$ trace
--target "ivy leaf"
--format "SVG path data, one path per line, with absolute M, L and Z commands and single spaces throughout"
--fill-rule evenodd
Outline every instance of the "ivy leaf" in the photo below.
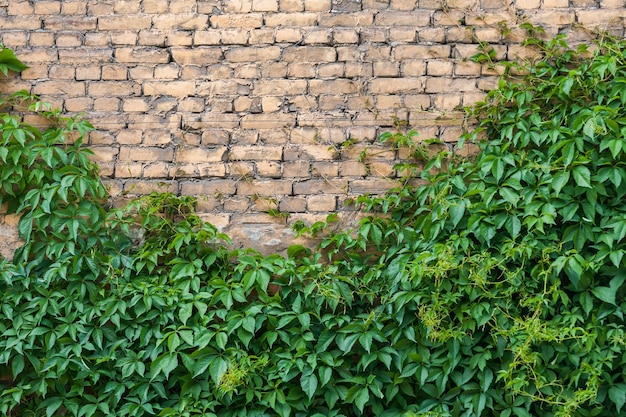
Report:
M 592 188 L 590 181 L 591 175 L 589 169 L 583 166 L 576 166 L 572 171 L 574 179 L 577 185 L 583 187 L 588 188 Z
M 616 300 L 616 296 L 617 292 L 626 279 L 626 274 L 622 274 L 615 277 L 611 280 L 608 287 L 604 286 L 599 286 L 592 289 L 592 293 L 599 299 L 604 302 L 614 305 L 617 305 Z
M 318 384 L 318 380 L 317 376 L 313 373 L 308 373 L 310 374 L 303 375 L 300 381 L 302 389 L 307 396 L 309 400 L 313 397 L 317 389 Z
M 562 171 L 564 172 L 559 172 L 555 174 L 552 178 L 551 186 L 555 192 L 555 195 L 558 196 L 563 188 L 568 182 L 570 178 L 570 172 L 568 171 Z
M 609 389 L 609 397 L 616 407 L 618 414 L 626 402 L 626 384 L 616 384 Z

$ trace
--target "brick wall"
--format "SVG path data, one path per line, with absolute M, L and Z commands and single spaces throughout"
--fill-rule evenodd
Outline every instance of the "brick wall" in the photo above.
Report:
M 581 27 L 609 29 L 622 37 L 626 13 L 623 0 L 37 0 L 0 0 L 0 40 L 31 67 L 18 79 L 0 82 L 2 93 L 25 87 L 68 113 L 84 112 L 97 129 L 87 140 L 100 165 L 103 178 L 118 201 L 155 190 L 199 196 L 202 216 L 232 235 L 239 244 L 253 246 L 265 252 L 280 251 L 293 240 L 290 226 L 295 220 L 316 221 L 331 212 L 342 211 L 348 220 L 355 217 L 346 199 L 364 193 L 379 193 L 391 186 L 395 176 L 393 166 L 399 155 L 375 141 L 379 134 L 392 129 L 393 117 L 409 121 L 423 138 L 438 137 L 453 144 L 461 130 L 462 114 L 459 109 L 482 98 L 496 80 L 496 72 L 466 59 L 477 52 L 478 40 L 492 43 L 500 60 L 525 53 L 518 43 L 523 39 L 522 20 L 544 26 L 549 36 L 568 31 L 574 40 L 585 36 Z M 276 209 L 283 215 L 271 217 L 267 209 Z M 358 158 L 367 149 L 365 160 Z

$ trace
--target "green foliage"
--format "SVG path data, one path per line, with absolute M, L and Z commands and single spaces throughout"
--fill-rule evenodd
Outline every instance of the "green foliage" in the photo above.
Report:
M 0 260 L 0 413 L 10 416 L 402 416 L 613 416 L 622 413 L 626 402 L 625 357 L 626 206 L 623 202 L 626 191 L 626 42 L 603 38 L 593 53 L 570 49 L 562 38 L 540 44 L 545 57 L 534 64 L 511 64 L 512 74 L 473 111 L 480 125 L 464 139 L 480 143 L 480 153 L 470 160 L 455 158 L 448 150 L 415 144 L 416 133 L 409 130 L 383 135 L 382 140 L 409 151 L 402 187 L 382 197 L 363 197 L 358 201 L 372 213 L 353 232 L 329 233 L 316 251 L 294 245 L 286 256 L 262 256 L 252 250 L 228 250 L 228 239 L 194 213 L 195 199 L 164 194 L 148 195 L 120 209 L 106 209 L 106 193 L 80 141 L 90 125 L 46 111 L 36 100 L 29 108 L 49 117 L 52 126 L 42 132 L 8 114 L 0 115 L 3 136 L 0 197 L 10 212 L 21 214 L 20 231 L 26 242 L 12 261 Z M 332 215 L 327 223 L 298 224 L 299 232 L 325 235 L 336 219 Z M 9 99 L 15 103 L 34 99 L 21 93 Z
M 18 73 L 23 71 L 29 67 L 19 60 L 11 49 L 5 48 L 0 45 L 0 71 L 4 76 L 8 76 L 10 70 Z

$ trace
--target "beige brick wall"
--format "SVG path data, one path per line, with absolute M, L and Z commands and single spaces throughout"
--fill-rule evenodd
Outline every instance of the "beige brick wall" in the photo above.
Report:
M 609 30 L 622 37 L 626 12 L 623 0 L 63 0 L 0 0 L 0 41 L 31 66 L 18 80 L 1 83 L 1 92 L 26 87 L 69 113 L 84 112 L 97 128 L 88 141 L 102 167 L 103 178 L 114 195 L 135 195 L 158 190 L 199 195 L 201 215 L 235 237 L 237 244 L 251 245 L 265 252 L 280 251 L 293 241 L 290 225 L 297 220 L 315 221 L 334 211 L 343 211 L 349 221 L 357 216 L 345 202 L 359 193 L 380 193 L 395 183 L 394 162 L 402 156 L 375 142 L 380 134 L 393 128 L 393 117 L 409 120 L 423 138 L 438 137 L 453 143 L 461 130 L 461 108 L 480 100 L 494 84 L 494 71 L 466 59 L 477 51 L 478 40 L 492 43 L 500 60 L 522 55 L 520 23 L 525 20 L 544 27 L 548 36 L 568 31 L 575 39 L 582 39 L 581 25 Z M 272 218 L 265 211 L 275 208 L 288 215 Z M 362 150 L 373 149 L 363 161 L 358 160 Z M 8 221 L 0 230 L 9 230 L 14 221 Z M 349 148 L 341 146 L 348 139 L 355 143 Z

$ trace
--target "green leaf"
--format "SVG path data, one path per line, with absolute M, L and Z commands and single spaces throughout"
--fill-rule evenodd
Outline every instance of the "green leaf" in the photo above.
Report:
M 609 397 L 611 401 L 615 404 L 618 414 L 626 402 L 626 384 L 617 384 L 609 388 Z
M 592 188 L 590 180 L 591 180 L 591 174 L 589 169 L 584 166 L 577 166 L 572 169 L 573 176 L 575 181 L 578 186 L 588 188 Z
M 570 178 L 570 171 L 563 171 L 557 173 L 552 177 L 551 186 L 555 192 L 555 195 L 558 196 L 563 188 L 568 182 Z
M 315 394 L 318 385 L 318 381 L 317 376 L 313 373 L 309 373 L 302 376 L 300 381 L 301 387 L 304 392 L 307 396 L 310 401 Z
M 150 369 L 151 380 L 154 380 L 161 372 L 167 378 L 172 371 L 178 366 L 178 355 L 175 353 L 167 353 L 160 356 L 152 362 Z

